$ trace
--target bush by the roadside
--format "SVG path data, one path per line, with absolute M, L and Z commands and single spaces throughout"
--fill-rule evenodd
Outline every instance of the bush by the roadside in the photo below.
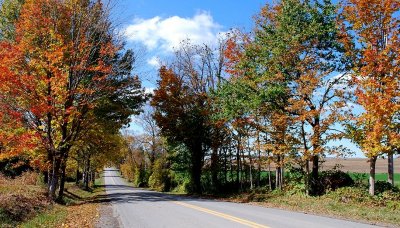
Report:
M 46 196 L 45 191 L 42 186 L 38 185 L 38 174 L 34 172 L 27 172 L 13 179 L 2 176 L 0 178 L 0 227 L 12 227 L 15 223 L 23 221 L 32 217 L 49 206 L 50 202 Z
M 171 187 L 171 180 L 168 162 L 167 163 L 167 159 L 164 155 L 156 160 L 154 165 L 153 168 L 153 172 L 149 178 L 149 187 L 159 191 L 169 191 Z
M 398 192 L 400 192 L 399 188 L 395 186 L 394 186 L 386 181 L 377 181 L 375 184 L 375 193 L 378 195 L 383 193 L 387 191 Z
M 21 192 L 16 193 L 0 194 L 0 209 L 5 217 L 9 218 L 14 221 L 22 221 L 33 216 L 38 212 L 46 208 L 50 203 L 42 192 L 38 192 L 25 194 Z
M 32 168 L 29 162 L 29 160 L 23 157 L 17 157 L 19 156 L 15 157 L 4 159 L 0 161 L 0 175 L 3 175 L 7 177 L 11 177 L 14 178 L 20 176 L 25 172 L 30 171 L 32 171 Z
M 321 178 L 320 176 L 322 187 L 325 192 L 331 190 L 335 190 L 339 188 L 352 186 L 354 185 L 354 181 L 349 174 L 344 172 L 340 170 L 332 169 L 334 170 L 330 170 L 321 172 Z

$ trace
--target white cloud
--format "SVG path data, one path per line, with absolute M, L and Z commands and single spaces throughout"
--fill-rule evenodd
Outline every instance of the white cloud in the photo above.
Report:
M 161 64 L 161 60 L 156 56 L 153 56 L 153 57 L 147 60 L 147 63 L 152 66 L 156 68 L 156 69 L 160 68 Z
M 145 93 L 148 94 L 154 94 L 154 90 L 157 89 L 152 87 L 150 88 L 145 88 Z
M 179 46 L 179 44 L 182 40 L 189 39 L 195 44 L 213 44 L 217 42 L 222 26 L 215 22 L 210 14 L 206 12 L 201 12 L 190 18 L 183 18 L 178 16 L 174 16 L 166 18 L 162 18 L 158 16 L 148 19 L 136 18 L 133 23 L 125 29 L 125 34 L 128 40 L 141 43 L 145 45 L 150 50 L 160 49 L 165 52 L 171 52 L 175 48 Z

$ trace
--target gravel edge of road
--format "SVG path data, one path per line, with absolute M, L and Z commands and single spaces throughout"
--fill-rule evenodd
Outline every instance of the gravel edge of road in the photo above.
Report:
M 122 228 L 121 223 L 118 217 L 114 216 L 114 210 L 112 204 L 113 203 L 104 203 L 99 206 L 99 219 L 96 221 L 95 228 Z

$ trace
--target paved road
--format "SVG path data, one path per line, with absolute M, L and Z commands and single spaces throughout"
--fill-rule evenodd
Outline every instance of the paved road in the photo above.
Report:
M 341 228 L 350 227 L 377 227 L 370 225 L 311 215 L 255 206 L 251 205 L 192 198 L 173 196 L 151 191 L 130 187 L 126 183 L 119 175 L 118 171 L 110 168 L 105 170 L 105 179 L 106 189 L 109 199 L 112 203 L 114 216 L 118 218 L 122 227 L 130 228 L 143 227 L 155 228 L 164 227 L 184 228 L 201 227 L 207 228 L 222 227 L 234 228 L 239 227 L 275 228 L 282 227 L 288 228 L 292 227 L 307 228 L 316 227 L 320 228 L 329 227 L 337 227 Z

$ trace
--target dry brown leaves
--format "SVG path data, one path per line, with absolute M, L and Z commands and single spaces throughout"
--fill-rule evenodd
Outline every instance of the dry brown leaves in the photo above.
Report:
M 69 206 L 67 207 L 68 215 L 66 220 L 62 225 L 61 223 L 61 227 L 68 228 L 80 228 L 85 227 L 90 228 L 94 227 L 95 223 L 99 216 L 99 213 L 98 208 L 99 204 L 92 203 L 89 203 L 85 204 Z

